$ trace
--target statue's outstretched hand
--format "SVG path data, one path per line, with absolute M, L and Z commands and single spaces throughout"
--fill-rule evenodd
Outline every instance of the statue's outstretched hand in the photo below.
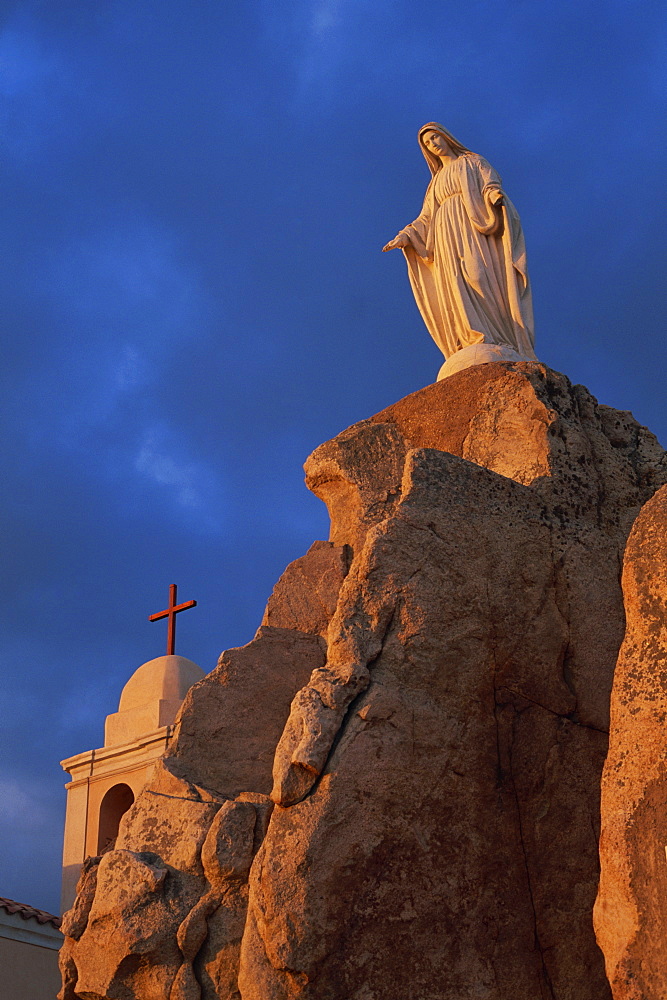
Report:
M 409 246 L 410 242 L 408 236 L 404 233 L 399 233 L 396 237 L 382 248 L 382 253 L 396 248 L 404 248 Z

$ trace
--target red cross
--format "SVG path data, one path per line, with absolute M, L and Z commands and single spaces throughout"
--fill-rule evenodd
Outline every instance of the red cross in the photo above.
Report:
M 167 646 L 167 655 L 175 655 L 176 614 L 180 612 L 196 606 L 197 602 L 193 600 L 178 605 L 176 604 L 177 584 L 171 584 L 169 590 L 169 607 L 165 610 L 149 616 L 149 621 L 155 621 L 167 617 L 168 621 Z

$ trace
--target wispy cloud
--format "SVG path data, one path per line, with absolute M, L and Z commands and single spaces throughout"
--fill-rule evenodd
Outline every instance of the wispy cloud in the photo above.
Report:
M 3 808 L 0 812 L 0 831 L 3 827 L 14 834 L 22 830 L 30 830 L 45 823 L 49 815 L 42 802 L 43 789 L 32 787 L 24 782 L 20 783 L 12 779 L 0 777 L 0 798 L 3 804 Z
M 43 83 L 57 72 L 60 62 L 53 52 L 48 52 L 30 33 L 7 27 L 0 35 L 0 94 L 6 98 L 13 98 L 27 93 Z
M 290 7 L 288 15 L 269 0 L 264 0 L 262 21 L 267 37 L 280 37 L 288 44 L 290 53 L 289 66 L 294 83 L 293 110 L 304 101 L 308 103 L 312 101 L 335 103 L 335 89 L 331 89 L 331 82 L 339 73 L 349 45 L 345 30 L 352 15 L 356 15 L 355 5 L 348 0 L 296 0 Z M 375 0 L 381 4 L 386 0 Z
M 180 507 L 197 514 L 197 520 L 208 530 L 219 530 L 220 485 L 218 476 L 202 462 L 194 461 L 183 453 L 164 423 L 145 432 L 134 462 L 135 471 L 158 487 Z
M 120 356 L 113 370 L 116 385 L 120 392 L 129 389 L 133 389 L 145 382 L 149 376 L 149 368 L 146 360 L 134 346 L 125 343 L 120 349 Z
M 313 5 L 311 24 L 311 30 L 313 35 L 320 37 L 327 32 L 341 25 L 343 18 L 343 0 L 318 0 Z
M 193 338 L 205 322 L 207 299 L 196 274 L 180 253 L 177 242 L 170 234 L 135 211 L 124 210 L 117 224 L 102 226 L 94 232 L 49 249 L 47 258 L 39 262 L 31 293 L 39 297 L 47 325 L 41 337 L 42 354 L 24 354 L 24 376 L 17 376 L 13 386 L 18 399 L 35 401 L 30 409 L 34 435 L 67 450 L 80 447 L 88 434 L 111 420 L 130 395 L 142 390 L 147 394 L 179 347 Z
M 149 431 L 136 457 L 135 469 L 148 477 L 159 485 L 172 488 L 179 503 L 184 507 L 195 508 L 200 507 L 200 497 L 195 484 L 198 478 L 198 468 L 190 463 L 181 464 L 165 451 L 163 442 L 159 442 L 159 435 L 154 431 Z
M 9 160 L 21 165 L 34 160 L 44 149 L 54 131 L 59 132 L 63 126 L 63 97 L 70 92 L 71 80 L 61 56 L 53 46 L 49 47 L 39 38 L 28 18 L 17 19 L 0 33 L 0 146 Z
M 173 234 L 146 216 L 136 206 L 121 204 L 108 209 L 117 218 L 102 223 L 91 232 L 79 235 L 65 245 L 54 248 L 46 270 L 44 289 L 63 313 L 76 314 L 78 319 L 94 321 L 98 330 L 121 337 L 130 330 L 139 331 L 145 343 L 164 347 L 172 337 L 192 334 L 192 324 L 202 303 L 202 293 L 195 275 L 186 263 Z

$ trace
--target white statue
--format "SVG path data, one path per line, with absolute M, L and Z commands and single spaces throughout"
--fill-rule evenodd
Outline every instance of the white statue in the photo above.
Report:
M 429 122 L 419 130 L 418 140 L 432 175 L 420 216 L 397 234 L 382 250 L 403 249 L 416 302 L 429 332 L 447 360 L 440 370 L 439 379 L 470 365 L 493 361 L 535 361 L 532 301 L 526 262 L 525 243 L 518 213 L 502 189 L 500 177 L 485 159 L 466 148 L 438 123 Z

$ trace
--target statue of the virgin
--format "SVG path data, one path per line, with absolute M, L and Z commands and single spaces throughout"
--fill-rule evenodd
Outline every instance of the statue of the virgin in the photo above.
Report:
M 429 122 L 418 133 L 419 144 L 432 175 L 420 215 L 382 249 L 401 248 L 405 255 L 414 296 L 427 328 L 446 359 L 437 379 L 471 365 L 492 361 L 535 361 L 532 301 L 526 262 L 525 243 L 518 213 L 502 189 L 500 177 L 485 159 L 465 147 L 438 123 Z

